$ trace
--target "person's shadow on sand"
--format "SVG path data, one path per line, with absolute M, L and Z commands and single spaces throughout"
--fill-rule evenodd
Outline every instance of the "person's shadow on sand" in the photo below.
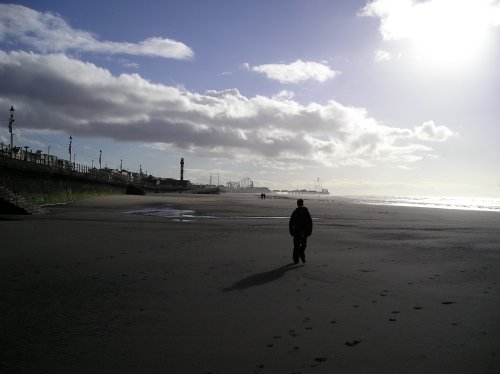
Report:
M 226 288 L 222 289 L 222 292 L 226 292 L 236 290 L 240 290 L 261 285 L 274 281 L 282 277 L 287 271 L 291 270 L 296 269 L 304 265 L 297 265 L 292 263 L 267 272 L 258 273 L 238 281 L 231 286 Z

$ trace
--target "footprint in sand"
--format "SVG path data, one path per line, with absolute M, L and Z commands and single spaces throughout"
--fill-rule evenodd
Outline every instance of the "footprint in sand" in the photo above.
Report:
M 331 319 L 330 324 L 337 324 L 337 321 L 336 320 L 332 320 Z
M 316 357 L 314 360 L 317 362 L 322 363 L 320 362 L 324 362 L 328 359 L 325 357 Z
M 307 330 L 311 330 L 314 329 L 310 326 L 304 328 Z
M 401 312 L 399 311 L 393 311 L 390 313 L 394 314 L 398 314 Z
M 388 321 L 394 322 L 398 320 L 394 318 L 390 318 L 389 317 Z
M 254 371 L 255 374 L 261 373 L 260 372 L 264 367 L 264 365 L 262 364 L 258 364 L 260 365 L 257 365 Z
M 289 330 L 289 335 L 292 337 L 296 337 L 300 336 L 296 333 L 296 330 Z
M 299 347 L 297 346 L 292 347 L 288 352 L 291 353 L 297 352 L 299 349 Z
M 421 310 L 424 308 L 422 307 L 416 306 L 412 308 L 415 310 Z
M 304 317 L 302 321 L 302 323 L 306 323 L 311 320 L 310 319 L 309 317 Z
M 349 341 L 346 341 L 345 344 L 347 346 L 351 346 L 349 347 L 355 346 L 360 343 L 361 343 L 361 340 L 353 340 Z
M 453 301 L 445 301 L 440 304 L 447 305 L 449 305 L 457 303 Z
M 266 347 L 270 348 L 274 347 L 274 344 L 267 344 Z

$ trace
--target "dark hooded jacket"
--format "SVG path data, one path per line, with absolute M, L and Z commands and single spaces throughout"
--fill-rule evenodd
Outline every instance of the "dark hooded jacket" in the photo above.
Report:
M 289 223 L 289 231 L 292 236 L 300 232 L 304 232 L 308 236 L 312 235 L 312 231 L 313 225 L 311 216 L 307 208 L 303 206 L 300 206 L 295 209 L 292 214 Z

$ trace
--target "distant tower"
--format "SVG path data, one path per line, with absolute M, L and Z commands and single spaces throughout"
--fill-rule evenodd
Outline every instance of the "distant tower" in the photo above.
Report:
M 181 165 L 180 174 L 180 180 L 183 181 L 184 169 L 184 158 L 181 158 L 180 165 Z

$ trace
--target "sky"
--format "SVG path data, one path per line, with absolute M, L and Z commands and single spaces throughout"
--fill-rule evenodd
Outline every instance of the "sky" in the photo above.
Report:
M 161 177 L 178 178 L 180 157 L 185 158 L 185 178 L 194 183 L 225 182 L 251 178 L 256 185 L 277 189 L 317 188 L 317 180 L 334 195 L 368 195 L 500 197 L 500 131 L 498 98 L 500 94 L 500 0 L 270 0 L 236 1 L 232 0 L 54 1 L 37 0 L 0 4 L 0 141 L 9 145 L 8 121 L 10 106 L 15 107 L 14 144 L 69 159 L 68 144 L 72 135 L 72 157 L 79 163 L 96 166 L 102 150 L 102 166 L 145 172 Z

